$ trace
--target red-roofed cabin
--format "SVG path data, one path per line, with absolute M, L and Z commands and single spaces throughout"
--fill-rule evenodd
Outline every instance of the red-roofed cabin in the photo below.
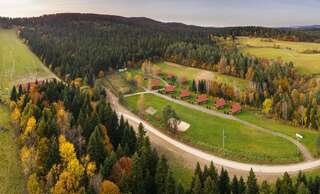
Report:
M 197 103 L 199 104 L 204 103 L 208 101 L 208 97 L 205 95 L 201 95 L 197 97 Z
M 172 73 L 168 73 L 167 75 L 167 79 L 171 79 L 175 77 L 176 76 Z
M 183 98 L 186 98 L 190 96 L 190 94 L 188 90 L 183 90 L 184 91 L 181 91 L 180 96 L 181 100 Z
M 232 107 L 230 111 L 231 114 L 235 114 L 240 112 L 241 110 L 241 105 L 238 103 L 234 103 L 233 102 Z
M 159 89 L 161 85 L 161 84 L 160 80 L 154 79 L 151 81 L 151 88 L 154 89 Z
M 167 93 L 171 93 L 175 91 L 175 87 L 171 85 L 166 85 L 165 88 L 165 92 Z
M 221 98 L 217 100 L 216 103 L 216 108 L 221 109 L 219 108 L 224 108 L 224 107 L 226 103 L 226 101 L 222 98 Z

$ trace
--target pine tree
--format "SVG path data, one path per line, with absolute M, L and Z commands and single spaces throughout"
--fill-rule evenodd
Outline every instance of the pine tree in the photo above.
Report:
M 241 176 L 239 180 L 239 184 L 238 182 L 239 187 L 238 192 L 239 190 L 239 194 L 245 194 L 246 192 L 246 185 L 242 176 Z
M 197 88 L 195 80 L 193 80 L 192 83 L 192 85 L 191 89 L 193 92 L 197 92 Z
M 214 194 L 213 181 L 210 176 L 208 177 L 207 177 L 204 183 L 204 187 L 203 192 L 205 194 Z
M 257 194 L 259 192 L 259 188 L 258 186 L 256 177 L 252 169 L 251 169 L 249 173 L 249 175 L 247 181 L 247 194 Z
M 171 172 L 170 171 L 167 175 L 165 186 L 165 194 L 175 194 L 176 188 L 176 184 Z
M 100 170 L 100 173 L 104 179 L 110 178 L 109 177 L 111 173 L 112 168 L 116 162 L 117 160 L 117 156 L 115 152 L 111 152 L 110 156 L 105 158 L 105 159 Z
M 46 172 L 51 169 L 51 168 L 54 164 L 58 164 L 60 160 L 59 150 L 59 146 L 56 138 L 54 137 L 53 136 L 50 140 L 50 144 L 48 145 L 50 145 L 47 159 L 45 163 L 45 168 Z
M 143 175 L 143 171 L 144 171 L 141 158 L 136 154 L 135 154 L 132 159 L 133 161 L 132 168 L 130 176 L 130 186 L 132 194 L 146 194 L 145 186 L 145 178 Z
M 221 194 L 230 194 L 230 179 L 227 171 L 222 168 L 221 171 L 218 182 L 218 186 L 220 193 Z
M 197 163 L 194 174 L 192 180 L 191 184 L 191 188 L 193 188 L 195 186 L 195 182 L 197 178 L 198 178 L 201 184 L 203 183 L 201 183 L 202 177 L 202 172 L 199 162 L 197 162 Z
M 267 181 L 263 181 L 263 183 L 261 185 L 260 193 L 263 194 L 270 194 L 271 192 L 271 188 L 269 184 L 268 185 Z
M 193 187 L 191 189 L 191 194 L 202 194 L 202 187 L 201 182 L 199 176 L 195 176 L 194 183 L 193 182 Z
M 107 151 L 105 145 L 104 139 L 104 135 L 100 126 L 98 125 L 92 133 L 89 139 L 89 142 L 87 147 L 87 151 L 93 161 L 95 161 L 96 164 L 98 169 L 105 159 L 107 155 Z
M 232 181 L 231 188 L 232 194 L 239 194 L 239 185 L 238 180 L 236 176 L 234 176 Z
M 18 96 L 17 91 L 15 86 L 13 86 L 10 97 L 10 100 L 15 101 L 17 101 Z
M 168 168 L 167 160 L 163 157 L 162 157 L 159 162 L 157 166 L 156 175 L 155 175 L 156 193 L 159 194 L 163 194 L 164 192 L 164 188 L 166 179 L 168 172 Z

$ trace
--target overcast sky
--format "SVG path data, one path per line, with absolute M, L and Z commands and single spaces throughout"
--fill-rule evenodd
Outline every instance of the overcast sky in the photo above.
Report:
M 277 26 L 286 26 L 301 25 L 320 24 L 320 0 L 155 0 L 64 0 L 0 0 L 0 15 L 12 17 L 37 16 L 50 13 L 73 12 L 93 13 L 108 14 L 126 16 L 142 16 L 151 18 L 162 21 L 179 22 L 204 26 L 229 26 L 242 25 Z

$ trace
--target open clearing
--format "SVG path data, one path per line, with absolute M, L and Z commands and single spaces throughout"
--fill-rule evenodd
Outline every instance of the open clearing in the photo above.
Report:
M 295 134 L 297 133 L 301 134 L 304 138 L 301 141 L 315 157 L 319 157 L 319 155 L 316 150 L 316 139 L 319 134 L 319 132 L 313 130 L 300 128 L 292 126 L 281 121 L 266 118 L 265 116 L 252 112 L 248 111 L 244 111 L 240 114 L 236 116 L 243 120 L 247 121 L 256 125 L 262 127 L 275 131 L 285 134 L 291 137 L 295 138 Z
M 1 94 L 7 95 L 13 85 L 22 82 L 26 82 L 31 81 L 37 79 L 45 79 L 55 77 L 55 75 L 50 72 L 50 70 L 45 67 L 36 55 L 34 55 L 24 43 L 17 37 L 15 29 L 8 30 L 0 28 L 0 89 L 3 93 Z
M 170 105 L 177 113 L 182 120 L 190 124 L 191 126 L 186 132 L 177 134 L 177 139 L 178 138 L 185 142 L 214 153 L 214 154 L 238 161 L 260 163 L 268 164 L 277 163 L 290 163 L 300 161 L 302 160 L 301 155 L 297 153 L 297 150 L 295 146 L 282 138 L 270 135 L 245 126 L 237 122 L 213 116 L 208 114 L 193 110 L 158 97 L 151 94 L 145 94 L 145 106 L 147 107 L 151 106 L 159 110 L 154 116 L 147 115 L 146 119 L 157 127 L 163 129 L 162 124 L 157 117 L 161 120 L 163 108 L 167 105 Z M 137 108 L 137 102 L 139 95 L 125 98 L 130 109 L 136 112 Z M 222 149 L 222 140 L 223 128 L 225 133 L 225 150 Z M 194 118 L 196 114 L 197 119 Z
M 238 42 L 243 52 L 252 55 L 263 58 L 270 59 L 274 59 L 276 60 L 280 58 L 284 61 L 289 62 L 293 62 L 295 67 L 297 68 L 299 72 L 306 74 L 320 74 L 320 53 L 310 54 L 302 53 L 308 50 L 320 51 L 320 44 L 316 43 L 295 42 L 285 41 L 280 41 L 272 39 L 268 39 L 268 40 L 261 38 L 238 37 Z
M 17 194 L 23 193 L 25 185 L 24 179 L 21 168 L 20 164 L 19 155 L 18 156 L 19 151 L 18 147 L 14 139 L 15 137 L 15 132 L 11 127 L 9 123 L 9 110 L 4 106 L 0 104 L 0 126 L 3 126 L 11 130 L 6 131 L 0 131 L 0 189 L 0 193 Z
M 242 79 L 230 76 L 224 75 L 214 72 L 185 66 L 173 63 L 168 62 L 165 62 L 156 64 L 164 73 L 172 73 L 177 76 L 181 77 L 185 77 L 189 80 L 193 80 L 195 79 L 202 80 L 200 79 L 212 80 L 216 81 L 220 83 L 224 83 L 228 85 L 230 85 L 237 88 L 241 90 L 243 90 L 249 87 L 249 81 Z

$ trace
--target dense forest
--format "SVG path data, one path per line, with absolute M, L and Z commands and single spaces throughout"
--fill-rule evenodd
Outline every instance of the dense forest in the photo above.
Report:
M 46 15 L 41 17 L 12 19 L 8 18 L 0 18 L 0 24 L 5 27 L 9 27 L 15 25 L 20 27 L 20 36 L 24 39 L 30 47 L 43 61 L 60 75 L 68 75 L 73 78 L 77 76 L 87 76 L 89 80 L 94 80 L 94 75 L 100 70 L 108 70 L 111 68 L 115 69 L 130 65 L 145 59 L 155 59 L 163 57 L 167 48 L 172 44 L 179 42 L 184 42 L 198 44 L 208 44 L 217 46 L 211 36 L 250 36 L 271 37 L 285 40 L 310 41 L 314 41 L 318 38 L 312 34 L 307 34 L 302 31 L 297 31 L 285 29 L 279 29 L 259 27 L 240 27 L 218 28 L 207 28 L 194 26 L 190 26 L 178 23 L 162 23 L 146 18 L 126 18 L 117 16 L 86 14 L 58 14 L 56 15 Z
M 220 95 L 229 99 L 234 99 L 244 104 L 266 109 L 266 113 L 281 119 L 287 120 L 298 126 L 318 129 L 320 125 L 320 92 L 318 83 L 307 76 L 298 75 L 294 68 L 294 64 L 277 61 L 270 61 L 244 55 L 235 47 L 230 47 L 219 43 L 215 37 L 220 36 L 225 37 L 230 36 L 234 38 L 239 35 L 266 37 L 288 40 L 316 41 L 318 37 L 318 30 L 286 29 L 279 29 L 254 27 L 206 28 L 175 23 L 163 23 L 145 18 L 126 18 L 117 16 L 86 14 L 58 14 L 32 18 L 9 19 L 5 18 L 0 19 L 1 23 L 6 26 L 16 25 L 20 26 L 19 34 L 36 54 L 59 76 L 73 79 L 79 76 L 84 77 L 90 84 L 94 84 L 95 76 L 101 70 L 107 71 L 124 67 L 131 67 L 146 59 L 158 60 L 163 59 L 190 66 L 206 69 L 252 81 L 254 87 L 244 92 L 233 91 L 230 95 L 224 93 Z M 209 91 L 214 95 L 217 91 Z
M 13 88 L 11 96 L 12 122 L 19 128 L 18 137 L 21 148 L 20 155 L 24 174 L 27 178 L 27 189 L 30 194 L 50 193 L 55 194 L 121 194 L 239 194 L 267 194 L 271 193 L 278 194 L 288 193 L 293 194 L 319 194 L 320 188 L 320 177 L 311 178 L 307 179 L 301 172 L 294 182 L 287 173 L 272 186 L 266 182 L 259 184 L 253 170 L 247 178 L 230 177 L 227 171 L 222 168 L 219 173 L 212 163 L 207 167 L 201 168 L 197 165 L 189 188 L 184 188 L 173 176 L 166 159 L 158 154 L 151 146 L 142 125 L 138 127 L 138 135 L 123 117 L 119 119 L 106 100 L 106 93 L 100 87 L 81 89 L 74 85 L 65 84 L 57 81 L 38 83 Z

